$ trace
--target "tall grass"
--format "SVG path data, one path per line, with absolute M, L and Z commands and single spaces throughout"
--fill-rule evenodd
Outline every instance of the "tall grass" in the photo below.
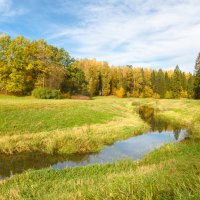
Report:
M 181 199 L 199 199 L 200 195 L 199 186 L 200 188 L 200 147 L 199 143 L 187 144 L 183 143 L 178 145 L 170 145 L 163 147 L 149 155 L 142 162 L 123 161 L 113 164 L 101 165 L 93 165 L 85 167 L 72 168 L 68 168 L 64 170 L 41 170 L 35 171 L 31 170 L 0 183 L 0 189 L 1 199 L 74 199 L 120 199 L 146 199 L 150 200 L 161 199 Z M 170 153 L 172 157 L 168 157 Z
M 136 200 L 140 199 L 153 200 L 158 200 L 163 199 L 170 200 L 174 199 L 183 200 L 193 199 L 200 200 L 200 142 L 199 138 L 200 132 L 198 128 L 200 125 L 200 101 L 186 100 L 160 100 L 156 103 L 154 100 L 146 99 L 138 99 L 118 100 L 110 98 L 101 98 L 95 100 L 102 101 L 116 103 L 117 110 L 127 110 L 125 117 L 121 118 L 102 124 L 91 125 L 91 131 L 88 138 L 98 141 L 111 142 L 112 138 L 117 139 L 122 131 L 128 129 L 134 132 L 138 130 L 138 124 L 144 125 L 137 117 L 136 113 L 130 114 L 131 102 L 134 101 L 134 110 L 138 104 L 150 104 L 157 107 L 161 112 L 160 116 L 170 121 L 175 121 L 189 128 L 193 138 L 185 140 L 180 143 L 168 144 L 152 152 L 142 160 L 136 162 L 128 160 L 123 161 L 112 164 L 100 165 L 93 165 L 84 167 L 70 168 L 63 170 L 57 170 L 45 169 L 36 171 L 30 170 L 14 177 L 0 182 L 0 199 L 4 200 L 11 199 L 49 199 L 68 199 L 72 200 L 105 199 L 125 199 Z M 126 134 L 121 134 L 121 138 L 128 136 L 129 133 L 125 131 Z M 86 136 L 79 133 L 81 139 Z M 50 138 L 51 133 L 42 133 L 48 135 Z M 137 123 L 130 123 L 135 119 Z M 60 134 L 57 134 L 53 141 Z M 35 135 L 31 133 L 31 138 Z M 129 121 L 131 117 L 135 118 Z M 82 148 L 79 145 L 78 149 Z M 52 135 L 56 134 L 55 131 Z M 123 128 L 125 123 L 125 129 Z M 87 130 L 87 126 L 84 128 Z M 33 142 L 35 139 L 31 139 Z
M 117 140 L 126 138 L 133 135 L 140 133 L 148 127 L 128 105 L 131 104 L 130 100 L 120 100 L 113 98 L 104 99 L 100 98 L 92 101 L 70 100 L 39 100 L 23 98 L 25 99 L 0 99 L 1 110 L 0 115 L 0 135 L 0 153 L 12 154 L 26 152 L 43 152 L 51 154 L 56 153 L 65 154 L 94 152 L 100 150 L 105 145 L 110 144 Z
M 94 125 L 72 128 L 64 130 L 59 130 L 47 132 L 43 132 L 32 134 L 15 135 L 9 136 L 4 136 L 0 137 L 0 152 L 3 153 L 9 154 L 27 152 L 37 152 L 39 151 L 49 153 L 51 154 L 56 153 L 72 154 L 73 153 L 83 153 L 94 152 L 99 150 L 105 145 L 110 144 L 117 140 L 126 138 L 132 135 L 137 135 L 135 134 L 142 133 L 148 126 L 142 122 L 139 118 L 134 117 L 131 115 L 127 115 L 127 118 L 120 118 L 110 122 L 103 124 Z

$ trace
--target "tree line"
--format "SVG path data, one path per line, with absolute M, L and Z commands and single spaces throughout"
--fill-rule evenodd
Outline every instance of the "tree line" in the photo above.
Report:
M 18 95 L 30 95 L 35 88 L 46 88 L 59 90 L 63 93 L 67 93 L 72 95 L 77 94 L 88 95 L 92 96 L 99 95 L 103 96 L 114 95 L 121 97 L 142 97 L 165 98 L 200 98 L 200 54 L 197 58 L 194 75 L 190 73 L 186 73 L 180 70 L 179 66 L 176 66 L 174 70 L 165 71 L 161 69 L 157 70 L 142 68 L 135 68 L 130 65 L 124 66 L 111 66 L 106 62 L 101 62 L 94 59 L 74 59 L 62 48 L 58 48 L 48 44 L 45 40 L 35 40 L 31 41 L 23 36 L 19 36 L 12 39 L 9 35 L 2 34 L 0 37 L 0 91 L 3 93 Z

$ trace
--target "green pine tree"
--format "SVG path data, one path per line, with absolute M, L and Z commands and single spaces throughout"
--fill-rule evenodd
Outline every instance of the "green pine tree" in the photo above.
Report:
M 194 83 L 194 98 L 196 99 L 200 99 L 200 52 L 196 61 L 195 70 L 195 74 L 194 78 L 195 76 Z
M 156 79 L 156 93 L 158 93 L 162 99 L 163 97 L 164 99 L 166 91 L 165 76 L 164 72 L 160 69 L 159 69 Z
M 156 73 L 154 69 L 151 74 L 151 86 L 153 90 L 153 92 L 156 92 Z
M 177 65 L 174 71 L 174 73 L 172 79 L 172 94 L 174 98 L 180 98 L 181 93 L 182 89 L 182 83 L 181 85 L 182 81 L 182 78 L 181 71 L 178 65 Z
M 189 98 L 192 98 L 194 95 L 194 76 L 191 74 L 189 74 L 189 77 L 187 83 L 187 91 Z

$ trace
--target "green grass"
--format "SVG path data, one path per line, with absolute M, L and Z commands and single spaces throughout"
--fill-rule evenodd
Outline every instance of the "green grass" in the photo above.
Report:
M 96 98 L 90 101 L 78 100 L 39 100 L 28 97 L 24 98 L 16 98 L 2 97 L 0 100 L 0 152 L 3 153 L 10 154 L 28 152 L 42 152 L 51 154 L 54 153 L 65 154 L 94 152 L 100 150 L 105 145 L 110 144 L 117 140 L 126 138 L 132 135 L 137 134 L 143 131 L 148 127 L 138 116 L 133 110 L 130 99 L 118 99 L 113 97 L 107 98 Z
M 114 140 L 118 139 L 119 135 L 122 137 L 128 137 L 129 131 L 133 129 L 137 132 L 140 120 L 137 121 L 137 114 L 130 111 L 136 106 L 130 107 L 132 101 L 135 104 L 147 104 L 157 107 L 160 112 L 160 116 L 173 122 L 177 122 L 189 128 L 193 139 L 188 139 L 180 143 L 169 144 L 157 149 L 148 155 L 142 160 L 138 162 L 127 160 L 112 164 L 102 165 L 93 165 L 84 167 L 72 168 L 68 168 L 64 170 L 52 170 L 48 169 L 38 170 L 30 170 L 7 180 L 0 182 L 0 199 L 4 200 L 11 199 L 71 199 L 75 199 L 79 200 L 84 199 L 128 199 L 132 200 L 137 199 L 145 199 L 149 200 L 164 199 L 178 199 L 182 200 L 195 199 L 200 199 L 200 128 L 200 101 L 188 100 L 159 100 L 156 104 L 156 101 L 151 99 L 127 99 L 103 98 L 96 98 L 93 102 L 99 104 L 101 101 L 105 105 L 111 104 L 116 106 L 116 110 L 120 109 L 124 116 L 118 120 L 114 119 L 107 123 L 90 125 L 96 130 L 94 127 L 98 127 L 98 132 L 90 134 L 88 138 L 97 136 L 94 140 L 100 139 L 103 134 L 105 138 L 110 137 L 112 142 L 115 134 Z M 133 126 L 129 127 L 130 130 L 127 132 L 124 128 L 131 121 L 128 121 L 129 117 L 134 121 Z M 114 129 L 119 130 L 120 125 L 122 133 L 113 131 Z M 125 120 L 122 124 L 121 119 Z M 84 134 L 79 137 L 84 137 Z
M 101 166 L 97 165 L 61 170 L 43 170 L 33 171 L 31 170 L 24 173 L 1 183 L 0 188 L 1 199 L 70 199 L 120 199 L 153 199 L 186 199 L 199 199 L 200 195 L 199 187 L 200 187 L 200 143 L 183 143 L 178 145 L 168 145 L 148 155 L 145 159 L 138 163 L 131 161 L 123 161 L 113 164 L 109 164 Z
M 44 131 L 60 130 L 62 129 L 85 125 L 86 124 L 93 124 L 104 123 L 111 120 L 115 117 L 119 117 L 121 114 L 121 112 L 117 111 L 113 105 L 109 104 L 105 105 L 103 101 L 89 101 L 67 100 L 39 100 L 27 98 L 4 98 L 0 100 L 0 135 L 5 136 L 3 135 L 25 134 L 36 133 Z

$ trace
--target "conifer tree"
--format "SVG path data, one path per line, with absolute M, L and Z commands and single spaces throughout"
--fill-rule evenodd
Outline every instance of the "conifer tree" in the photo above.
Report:
M 141 92 L 142 92 L 147 84 L 147 82 L 144 70 L 142 67 L 141 72 L 142 81 L 141 86 Z
M 195 74 L 194 78 L 195 76 L 194 83 L 194 98 L 196 99 L 200 99 L 200 52 L 196 61 L 195 68 Z
M 181 79 L 181 72 L 179 66 L 177 65 L 174 71 L 174 73 L 172 77 L 172 94 L 174 98 L 179 98 L 182 90 Z
M 125 87 L 126 92 L 131 93 L 133 92 L 134 80 L 132 66 L 128 65 L 130 66 L 128 66 L 124 68 L 125 72 L 125 80 L 126 80 L 124 84 L 124 89 Z
M 168 90 L 168 93 L 171 89 L 171 80 L 168 74 L 168 72 L 165 72 L 165 85 L 166 93 Z
M 158 93 L 162 99 L 163 98 L 164 98 L 166 91 L 165 81 L 165 77 L 164 72 L 160 69 L 159 69 L 156 79 L 156 93 Z
M 156 92 L 156 73 L 154 69 L 151 74 L 151 86 L 154 92 Z
M 194 76 L 191 74 L 190 73 L 188 79 L 187 83 L 188 81 L 187 88 L 188 96 L 189 98 L 193 98 L 194 94 Z
M 187 81 L 186 76 L 184 72 L 181 72 L 181 77 L 182 81 L 181 79 L 182 83 L 181 82 L 182 86 L 183 91 L 186 91 L 187 89 Z

